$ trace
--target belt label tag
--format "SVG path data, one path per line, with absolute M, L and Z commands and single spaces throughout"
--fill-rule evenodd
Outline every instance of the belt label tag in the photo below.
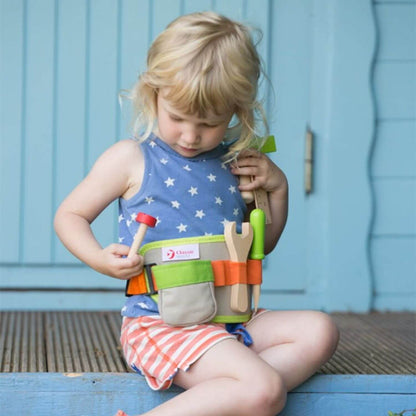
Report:
M 199 244 L 188 244 L 184 245 L 169 247 L 162 247 L 162 261 L 165 262 L 183 260 L 199 259 L 200 257 L 199 248 Z

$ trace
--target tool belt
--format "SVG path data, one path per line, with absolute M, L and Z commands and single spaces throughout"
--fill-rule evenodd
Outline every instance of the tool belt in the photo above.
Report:
M 139 252 L 144 258 L 144 268 L 142 273 L 129 280 L 126 287 L 126 296 L 142 294 L 151 295 L 158 304 L 159 311 L 162 319 L 168 324 L 176 326 L 184 326 L 207 322 L 230 323 L 239 323 L 248 321 L 252 315 L 251 300 L 252 285 L 260 285 L 262 281 L 262 261 L 249 259 L 244 262 L 231 261 L 224 235 L 217 235 L 158 241 L 143 245 Z M 232 285 L 242 285 L 243 289 L 248 291 L 248 305 L 246 310 L 242 311 L 233 310 L 230 304 Z

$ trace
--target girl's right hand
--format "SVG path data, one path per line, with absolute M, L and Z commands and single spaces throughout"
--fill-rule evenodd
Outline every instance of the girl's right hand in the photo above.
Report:
M 114 243 L 103 249 L 97 257 L 97 263 L 94 268 L 101 273 L 122 280 L 127 280 L 141 273 L 143 269 L 143 265 L 144 261 L 142 255 L 136 254 L 131 257 L 127 258 L 130 248 L 129 246 Z

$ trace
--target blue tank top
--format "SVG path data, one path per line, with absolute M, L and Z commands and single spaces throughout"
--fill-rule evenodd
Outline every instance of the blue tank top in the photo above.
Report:
M 152 136 L 140 145 L 144 156 L 145 169 L 141 189 L 131 198 L 127 200 L 119 198 L 119 242 L 130 246 L 139 225 L 135 220 L 137 213 L 142 212 L 157 218 L 156 227 L 147 229 L 143 244 L 155 241 L 198 236 L 223 234 L 226 222 L 236 221 L 239 233 L 246 211 L 246 206 L 238 189 L 238 179 L 230 171 L 229 166 L 223 163 L 222 157 L 227 151 L 227 147 L 222 144 L 210 151 L 192 158 L 183 157 L 156 136 Z M 157 313 L 157 306 L 149 296 L 138 295 L 128 298 L 121 314 L 131 317 Z

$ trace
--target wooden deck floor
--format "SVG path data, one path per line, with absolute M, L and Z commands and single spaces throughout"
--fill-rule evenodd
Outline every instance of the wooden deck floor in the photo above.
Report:
M 16 312 L 0 312 L 0 372 L 60 372 L 64 373 L 105 372 L 128 372 L 127 368 L 121 354 L 119 342 L 119 334 L 121 319 L 118 312 Z M 351 314 L 333 314 L 341 333 L 340 343 L 336 353 L 330 361 L 320 369 L 320 374 L 416 374 L 416 313 L 372 313 L 367 315 Z

